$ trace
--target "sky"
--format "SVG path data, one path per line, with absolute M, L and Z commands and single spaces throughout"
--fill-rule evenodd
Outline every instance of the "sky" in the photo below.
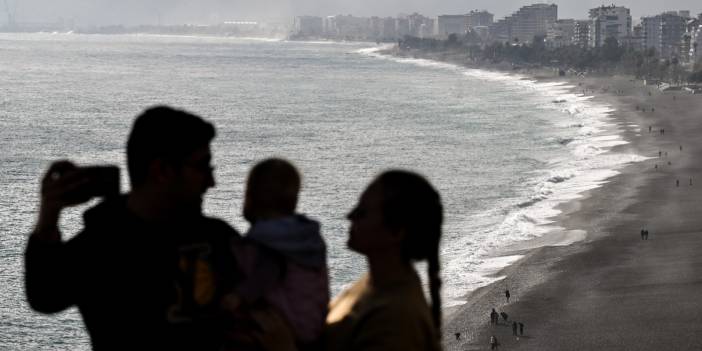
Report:
M 351 14 L 357 16 L 394 16 L 416 12 L 431 17 L 442 14 L 462 14 L 474 9 L 487 10 L 495 14 L 497 19 L 510 14 L 522 6 L 534 3 L 539 1 L 509 0 L 0 0 L 0 23 L 5 23 L 7 8 L 13 13 L 17 22 L 55 22 L 60 19 L 73 21 L 76 25 L 141 24 L 179 24 L 183 23 L 204 24 L 217 23 L 226 20 L 260 20 L 276 18 L 290 18 L 296 15 L 315 15 L 322 16 L 338 14 Z M 648 15 L 654 15 L 667 10 L 690 10 L 694 16 L 702 11 L 702 0 L 620 0 L 616 5 L 629 7 L 635 19 Z M 550 2 L 559 5 L 559 18 L 586 19 L 588 9 L 612 2 L 585 0 L 563 0 Z

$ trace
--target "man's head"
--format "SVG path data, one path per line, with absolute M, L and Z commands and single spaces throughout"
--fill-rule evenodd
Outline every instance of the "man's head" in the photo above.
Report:
M 243 216 L 252 223 L 262 219 L 268 219 L 292 215 L 295 211 L 301 182 L 299 173 L 291 163 L 283 159 L 271 158 L 256 164 L 251 171 L 248 178 L 244 203 Z
M 132 191 L 146 191 L 159 195 L 159 200 L 175 208 L 200 209 L 203 195 L 209 188 L 214 186 L 214 180 L 210 163 L 211 157 L 209 145 L 215 136 L 215 130 L 213 125 L 192 114 L 164 106 L 157 106 L 148 109 L 138 116 L 134 123 L 127 144 L 127 159 Z

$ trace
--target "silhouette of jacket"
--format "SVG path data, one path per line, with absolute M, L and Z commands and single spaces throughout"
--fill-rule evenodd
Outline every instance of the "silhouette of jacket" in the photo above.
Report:
M 246 245 L 240 245 L 235 251 L 242 269 L 249 278 L 237 287 L 237 291 L 248 301 L 256 300 L 261 297 L 278 310 L 290 325 L 297 339 L 304 344 L 318 340 L 323 329 L 329 301 L 329 292 L 328 271 L 326 261 L 326 246 L 320 233 L 320 224 L 301 215 L 296 215 L 277 219 L 257 221 L 245 236 Z
M 125 197 L 104 201 L 84 214 L 85 229 L 73 238 L 61 243 L 46 243 L 30 238 L 25 254 L 27 298 L 31 307 L 42 313 L 56 313 L 72 306 L 78 307 L 90 336 L 94 350 L 136 350 L 140 349 L 204 350 L 217 349 L 223 327 L 218 306 L 220 296 L 234 285 L 237 275 L 230 243 L 241 240 L 237 232 L 224 222 L 199 215 L 189 219 L 181 218 L 169 225 L 154 225 L 143 221 L 127 210 Z

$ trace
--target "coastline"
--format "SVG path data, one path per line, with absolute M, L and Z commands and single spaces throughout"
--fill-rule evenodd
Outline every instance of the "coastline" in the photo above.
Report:
M 524 255 L 520 259 L 493 275 L 505 278 L 469 293 L 466 304 L 445 310 L 443 344 L 445 350 L 487 350 L 490 336 L 495 335 L 503 347 L 522 350 L 607 349 L 656 350 L 672 348 L 701 349 L 702 342 L 695 340 L 694 333 L 702 324 L 700 305 L 694 300 L 702 291 L 702 282 L 693 275 L 702 267 L 702 260 L 694 254 L 702 246 L 702 221 L 695 213 L 702 190 L 694 183 L 702 170 L 694 162 L 702 153 L 702 147 L 696 140 L 696 132 L 702 131 L 696 120 L 702 110 L 702 97 L 681 92 L 661 92 L 629 77 L 557 77 L 546 70 L 513 70 L 508 66 L 477 67 L 466 63 L 459 56 L 416 55 L 407 56 L 457 64 L 465 67 L 516 73 L 544 82 L 563 82 L 575 86 L 574 90 L 587 89 L 594 103 L 603 103 L 616 108 L 610 118 L 619 125 L 626 144 L 615 146 L 611 150 L 645 155 L 651 159 L 627 165 L 600 187 L 585 191 L 582 197 L 557 206 L 562 212 L 554 218 L 556 225 L 563 228 L 498 252 L 496 256 Z M 509 313 L 510 324 L 491 326 L 488 318 L 491 308 Z M 512 320 L 525 323 L 525 337 L 512 337 Z M 645 226 L 651 233 L 651 239 L 643 242 L 638 233 Z M 505 300 L 504 289 L 509 289 L 512 295 L 509 305 Z M 658 150 L 669 154 L 658 158 Z M 459 341 L 455 337 L 456 332 L 462 333 Z M 637 107 L 646 108 L 647 112 L 638 111 Z

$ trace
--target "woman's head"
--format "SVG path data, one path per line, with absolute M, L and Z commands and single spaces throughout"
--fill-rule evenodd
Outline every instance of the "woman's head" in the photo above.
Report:
M 429 258 L 430 254 L 438 248 L 443 218 L 443 210 L 438 192 L 421 176 L 412 172 L 397 170 L 391 170 L 383 173 L 374 180 L 363 193 L 358 204 L 348 216 L 352 223 L 351 235 L 349 239 L 349 248 L 364 254 L 368 254 L 375 250 L 385 250 L 394 245 L 398 245 L 404 258 L 408 260 L 424 260 Z
M 427 260 L 435 321 L 439 327 L 440 319 L 439 285 L 440 287 L 438 254 L 443 218 L 443 210 L 439 194 L 426 179 L 416 173 L 399 170 L 391 170 L 383 173 L 374 180 L 364 192 L 358 204 L 348 216 L 351 223 L 350 235 L 348 245 L 353 250 L 366 255 L 381 254 L 397 249 L 406 261 L 420 261 Z

